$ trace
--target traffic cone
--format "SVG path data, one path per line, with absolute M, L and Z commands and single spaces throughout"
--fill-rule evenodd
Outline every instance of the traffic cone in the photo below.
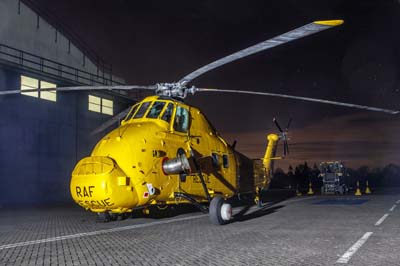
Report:
M 367 179 L 366 184 L 365 194 L 371 194 L 372 193 L 370 188 L 369 187 L 369 183 Z
M 302 194 L 298 187 L 299 187 L 297 184 L 296 193 L 297 196 L 302 196 Z
M 355 196 L 361 196 L 362 195 L 359 185 L 359 181 L 357 181 L 357 188 L 355 194 Z
M 307 193 L 307 195 L 314 195 L 313 189 L 312 188 L 312 184 L 310 180 L 309 185 L 309 189 Z

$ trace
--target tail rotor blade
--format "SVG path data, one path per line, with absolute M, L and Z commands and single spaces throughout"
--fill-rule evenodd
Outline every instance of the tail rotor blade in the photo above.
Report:
M 285 155 L 289 154 L 289 146 L 287 140 L 285 140 L 284 144 L 286 148 L 285 147 L 286 150 Z
M 273 121 L 281 133 L 282 131 L 283 133 L 283 131 L 278 122 L 275 117 L 274 119 L 273 117 Z
M 292 121 L 292 118 L 290 118 L 286 127 L 285 131 L 289 131 L 288 130 Z

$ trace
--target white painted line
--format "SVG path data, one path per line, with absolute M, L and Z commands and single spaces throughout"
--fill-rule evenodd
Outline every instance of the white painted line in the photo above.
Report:
M 388 214 L 384 214 L 375 224 L 375 226 L 378 226 L 383 223 L 383 221 L 390 215 Z
M 185 221 L 200 218 L 206 216 L 206 214 L 201 214 L 203 215 L 199 215 L 174 219 L 147 223 L 132 225 L 101 230 L 68 235 L 61 236 L 43 239 L 29 241 L 3 245 L 0 246 L 0 250 L 8 249 L 44 243 L 59 241 L 83 237 L 109 233 L 130 230 L 140 228 L 148 227 L 158 225 L 167 224 L 177 222 Z
M 392 206 L 389 211 L 391 211 L 391 212 L 398 206 L 396 204 Z
M 338 263 L 342 263 L 346 264 L 351 258 L 361 247 L 368 239 L 373 233 L 374 232 L 366 232 L 360 239 L 343 254 L 336 262 Z

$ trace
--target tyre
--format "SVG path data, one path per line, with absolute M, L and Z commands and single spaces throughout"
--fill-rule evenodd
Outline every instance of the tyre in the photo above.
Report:
M 129 218 L 132 217 L 132 213 L 128 212 L 124 213 L 121 213 L 118 217 L 119 221 L 120 219 L 121 221 Z
M 210 204 L 209 211 L 209 217 L 212 224 L 218 225 L 222 225 L 226 223 L 231 219 L 232 215 L 232 208 L 230 204 L 229 203 L 225 203 L 225 200 L 221 197 L 216 196 L 212 199 Z
M 106 223 L 111 221 L 111 218 L 109 213 L 107 212 L 99 212 L 98 214 L 97 212 L 96 222 L 99 223 Z

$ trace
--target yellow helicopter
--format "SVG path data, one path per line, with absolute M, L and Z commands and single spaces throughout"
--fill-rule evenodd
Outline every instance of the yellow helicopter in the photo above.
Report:
M 256 203 L 261 204 L 260 192 L 269 186 L 272 176 L 272 165 L 274 160 L 281 158 L 276 156 L 277 144 L 281 139 L 284 143 L 283 152 L 284 156 L 288 153 L 287 132 L 289 125 L 283 130 L 274 118 L 280 133 L 267 135 L 268 141 L 264 157 L 260 160 L 252 160 L 235 150 L 235 144 L 229 145 L 219 134 L 199 109 L 182 102 L 187 96 L 199 92 L 216 92 L 249 94 L 280 97 L 338 105 L 368 110 L 397 114 L 398 111 L 319 99 L 263 92 L 201 88 L 186 86 L 195 78 L 211 70 L 244 57 L 311 34 L 342 24 L 342 20 L 314 21 L 313 22 L 220 59 L 198 69 L 175 83 L 160 83 L 149 86 L 105 86 L 91 87 L 87 86 L 58 88 L 49 90 L 65 91 L 84 90 L 155 90 L 156 95 L 148 97 L 111 119 L 97 129 L 95 133 L 101 132 L 117 121 L 123 118 L 119 127 L 111 131 L 98 142 L 90 156 L 79 161 L 73 170 L 70 185 L 71 196 L 75 202 L 87 210 L 97 213 L 102 220 L 108 221 L 137 209 L 146 209 L 151 206 L 165 207 L 171 205 L 183 203 L 190 203 L 209 213 L 210 221 L 215 224 L 224 224 L 232 219 L 232 208 L 228 200 L 236 195 L 248 193 L 254 193 Z M 0 92 L 0 94 L 20 93 L 20 90 Z

